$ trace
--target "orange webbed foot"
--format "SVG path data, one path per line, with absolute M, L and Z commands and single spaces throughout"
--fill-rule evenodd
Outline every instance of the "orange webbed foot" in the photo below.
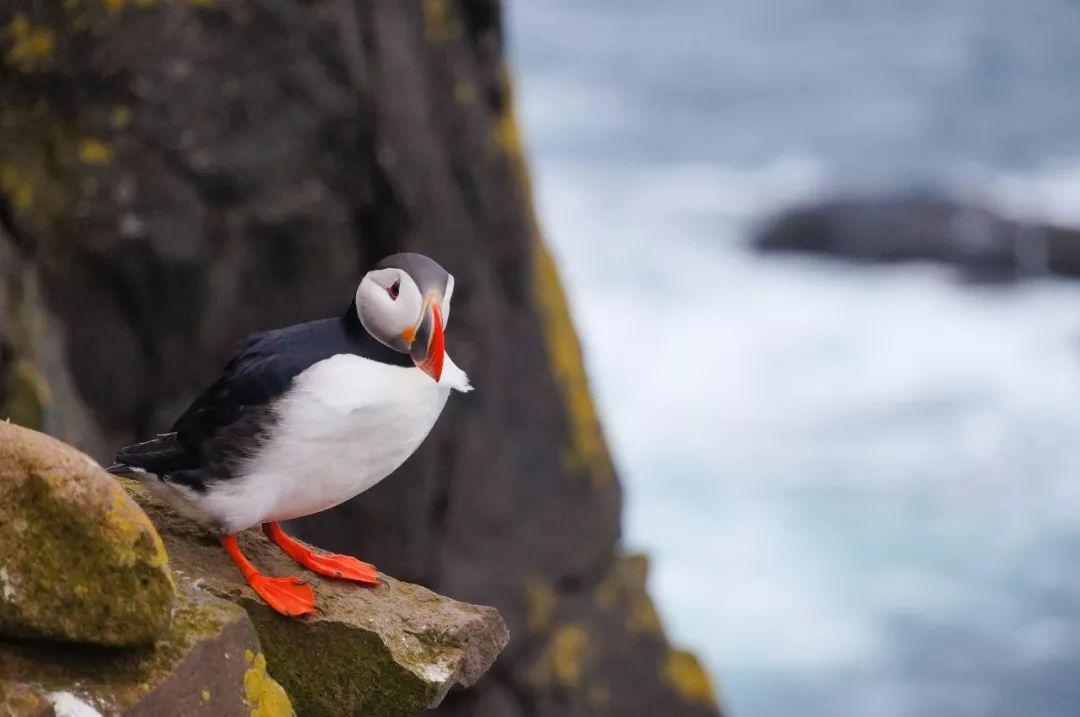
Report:
M 316 612 L 313 589 L 297 577 L 268 577 L 260 573 L 250 561 L 242 554 L 235 535 L 226 535 L 221 538 L 222 545 L 237 566 L 247 582 L 268 605 L 281 614 L 292 617 L 299 617 Z
M 311 586 L 296 577 L 269 577 L 256 573 L 248 578 L 248 583 L 268 605 L 281 614 L 292 617 L 299 617 L 316 612 L 314 595 Z
M 327 577 L 369 584 L 379 584 L 378 573 L 374 566 L 347 555 L 323 555 L 311 552 L 301 560 L 301 564 L 316 573 Z
M 371 565 L 350 556 L 337 554 L 327 555 L 318 554 L 305 544 L 285 534 L 277 522 L 263 523 L 264 532 L 274 542 L 291 558 L 305 567 L 322 576 L 372 585 L 379 584 L 378 571 Z

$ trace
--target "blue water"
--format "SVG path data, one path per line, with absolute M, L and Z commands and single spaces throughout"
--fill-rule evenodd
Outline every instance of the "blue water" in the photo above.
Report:
M 817 2 L 581 1 L 511 0 L 508 21 L 520 104 L 531 151 L 541 219 L 567 281 L 603 418 L 627 487 L 626 542 L 653 555 L 652 587 L 673 640 L 698 650 L 716 677 L 724 702 L 735 717 L 1076 715 L 1080 709 L 1080 283 L 1046 281 L 996 288 L 963 286 L 945 267 L 858 268 L 809 259 L 759 257 L 744 247 L 761 218 L 785 206 L 838 192 L 940 187 L 1014 215 L 1080 224 L 1080 3 L 1063 0 L 834 0 Z

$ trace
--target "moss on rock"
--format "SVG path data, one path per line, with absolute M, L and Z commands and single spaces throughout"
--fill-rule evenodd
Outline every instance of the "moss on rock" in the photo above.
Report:
M 35 431 L 0 422 L 0 635 L 51 639 L 113 646 L 151 643 L 168 629 L 173 605 L 173 583 L 163 545 L 149 519 L 93 460 L 70 447 Z
M 7 419 L 25 427 L 40 429 L 44 424 L 45 412 L 52 400 L 47 382 L 37 369 L 29 361 L 23 360 L 16 363 L 9 377 L 0 377 L 0 420 Z
M 243 609 L 203 592 L 191 578 L 179 577 L 175 618 L 169 631 L 151 646 L 121 649 L 26 641 L 0 642 L 0 696 L 13 691 L 19 695 L 44 695 L 67 694 L 106 715 L 122 714 L 126 717 L 156 717 L 160 715 L 183 715 L 187 717 L 217 717 L 223 715 L 255 715 L 259 717 L 287 717 L 294 713 L 285 691 L 266 673 L 259 642 Z

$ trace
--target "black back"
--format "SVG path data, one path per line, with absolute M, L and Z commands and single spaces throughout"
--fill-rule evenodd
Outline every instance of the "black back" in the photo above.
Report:
M 378 343 L 361 325 L 351 304 L 343 317 L 315 321 L 250 336 L 226 366 L 222 376 L 200 394 L 176 421 L 169 432 L 149 441 L 124 448 L 117 454 L 117 461 L 124 466 L 141 468 L 166 480 L 203 492 L 209 483 L 233 477 L 238 461 L 250 457 L 274 425 L 273 403 L 288 390 L 297 376 L 314 364 L 338 354 L 352 354 L 391 365 L 412 366 L 410 357 Z

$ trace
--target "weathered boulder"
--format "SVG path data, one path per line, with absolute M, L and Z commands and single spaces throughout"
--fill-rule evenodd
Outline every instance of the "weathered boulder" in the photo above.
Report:
M 762 251 L 796 251 L 822 254 L 863 262 L 937 261 L 958 267 L 968 279 L 979 281 L 1002 281 L 1032 276 L 1055 275 L 1080 278 L 1080 230 L 1040 223 L 1024 223 L 1004 217 L 986 208 L 936 196 L 886 196 L 877 198 L 841 199 L 790 209 L 769 220 L 755 239 L 755 246 Z
M 300 575 L 313 586 L 320 613 L 301 621 L 279 616 L 252 592 L 213 535 L 191 521 L 176 515 L 134 482 L 125 481 L 126 486 L 158 527 L 177 575 L 197 580 L 200 588 L 245 608 L 259 635 L 270 674 L 285 687 L 300 715 L 410 715 L 439 705 L 451 688 L 471 686 L 488 670 L 509 639 L 507 629 L 496 609 L 461 603 L 383 575 L 381 584 L 372 588 L 322 578 L 297 566 L 255 528 L 240 536 L 243 552 L 263 570 L 272 575 Z
M 144 513 L 93 460 L 72 448 L 41 433 L 0 421 L 0 636 L 30 637 L 114 646 L 151 643 L 168 629 L 173 606 L 173 585 L 162 542 Z
M 244 610 L 200 589 L 196 582 L 180 577 L 177 582 L 177 608 L 170 630 L 151 646 L 123 649 L 64 645 L 39 641 L 0 641 L 0 715 L 47 715 L 54 702 L 57 714 L 87 716 L 94 713 L 73 711 L 80 704 L 105 716 L 146 717 L 181 715 L 188 717 L 218 717 L 238 715 L 265 717 L 286 717 L 294 712 L 284 691 L 266 672 L 266 661 L 254 629 Z

